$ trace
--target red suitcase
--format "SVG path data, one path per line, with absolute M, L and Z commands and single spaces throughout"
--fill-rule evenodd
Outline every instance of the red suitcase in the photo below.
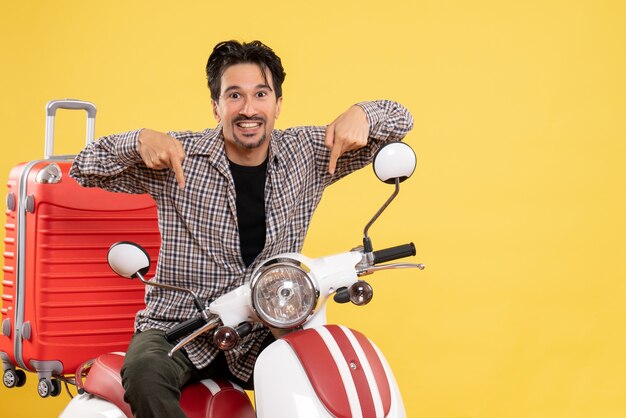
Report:
M 132 335 L 135 313 L 144 306 L 144 287 L 140 282 L 121 279 L 109 269 L 106 257 L 109 245 L 122 240 L 136 241 L 146 248 L 155 263 L 160 243 L 155 202 L 147 195 L 133 195 L 107 192 L 100 189 L 80 187 L 68 174 L 73 156 L 53 156 L 54 119 L 57 108 L 87 110 L 87 141 L 93 141 L 96 109 L 93 104 L 74 100 L 48 102 L 44 159 L 20 164 L 12 169 L 9 176 L 6 215 L 1 319 L 0 356 L 3 366 L 3 381 L 6 387 L 22 386 L 26 377 L 25 371 L 38 373 L 38 391 L 41 397 L 60 393 L 60 380 L 73 375 L 80 364 L 105 352 L 125 350 Z

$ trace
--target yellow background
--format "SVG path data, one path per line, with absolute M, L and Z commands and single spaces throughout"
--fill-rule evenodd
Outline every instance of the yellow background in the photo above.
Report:
M 626 417 L 626 176 L 624 168 L 626 153 L 626 6 L 622 0 L 539 0 L 517 1 L 474 0 L 227 2 L 193 1 L 2 1 L 0 8 L 0 171 L 6 175 L 13 164 L 43 156 L 44 106 L 49 99 L 70 97 L 93 101 L 98 107 L 97 136 L 144 126 L 160 129 L 199 129 L 213 125 L 203 66 L 214 44 L 224 39 L 262 40 L 277 50 L 286 68 L 283 111 L 277 127 L 328 123 L 352 103 L 366 99 L 387 98 L 403 102 L 415 116 L 415 128 L 407 139 L 417 152 L 420 165 L 394 205 L 371 230 L 375 246 L 381 247 L 413 240 L 428 270 L 384 273 L 370 278 L 377 294 L 368 307 L 331 306 L 329 319 L 363 331 L 384 350 L 400 384 L 409 417 L 552 418 Z M 304 252 L 314 256 L 346 250 L 360 242 L 362 227 L 390 191 L 366 169 L 329 189 L 313 221 Z M 32 374 L 25 389 L 0 389 L 1 416 L 56 416 L 68 398 L 39 399 Z M 58 153 L 75 153 L 82 145 L 84 114 L 62 112 L 58 122 Z

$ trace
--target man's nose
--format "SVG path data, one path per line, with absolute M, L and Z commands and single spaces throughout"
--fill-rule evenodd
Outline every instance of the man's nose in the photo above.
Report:
M 246 116 L 252 116 L 256 115 L 256 107 L 254 106 L 254 102 L 252 98 L 246 97 L 243 102 L 242 106 L 239 111 L 239 114 Z

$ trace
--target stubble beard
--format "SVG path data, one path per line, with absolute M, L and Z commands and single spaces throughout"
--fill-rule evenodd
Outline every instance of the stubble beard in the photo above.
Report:
M 254 149 L 258 148 L 262 145 L 263 145 L 266 140 L 267 136 L 268 135 L 264 132 L 259 140 L 255 142 L 251 143 L 242 141 L 233 131 L 233 139 L 236 145 L 241 146 L 241 147 L 247 149 Z

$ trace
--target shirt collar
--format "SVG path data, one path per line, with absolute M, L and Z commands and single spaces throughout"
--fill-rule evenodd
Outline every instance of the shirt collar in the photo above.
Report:
M 207 129 L 203 135 L 190 145 L 187 151 L 187 155 L 204 155 L 208 157 L 210 163 L 218 169 L 229 170 L 228 163 L 224 147 L 224 139 L 222 133 L 222 128 L 220 124 L 214 129 Z M 268 161 L 268 168 L 282 159 L 281 150 L 278 144 L 282 136 L 282 131 L 276 130 L 272 130 L 270 137 L 270 143 Z

